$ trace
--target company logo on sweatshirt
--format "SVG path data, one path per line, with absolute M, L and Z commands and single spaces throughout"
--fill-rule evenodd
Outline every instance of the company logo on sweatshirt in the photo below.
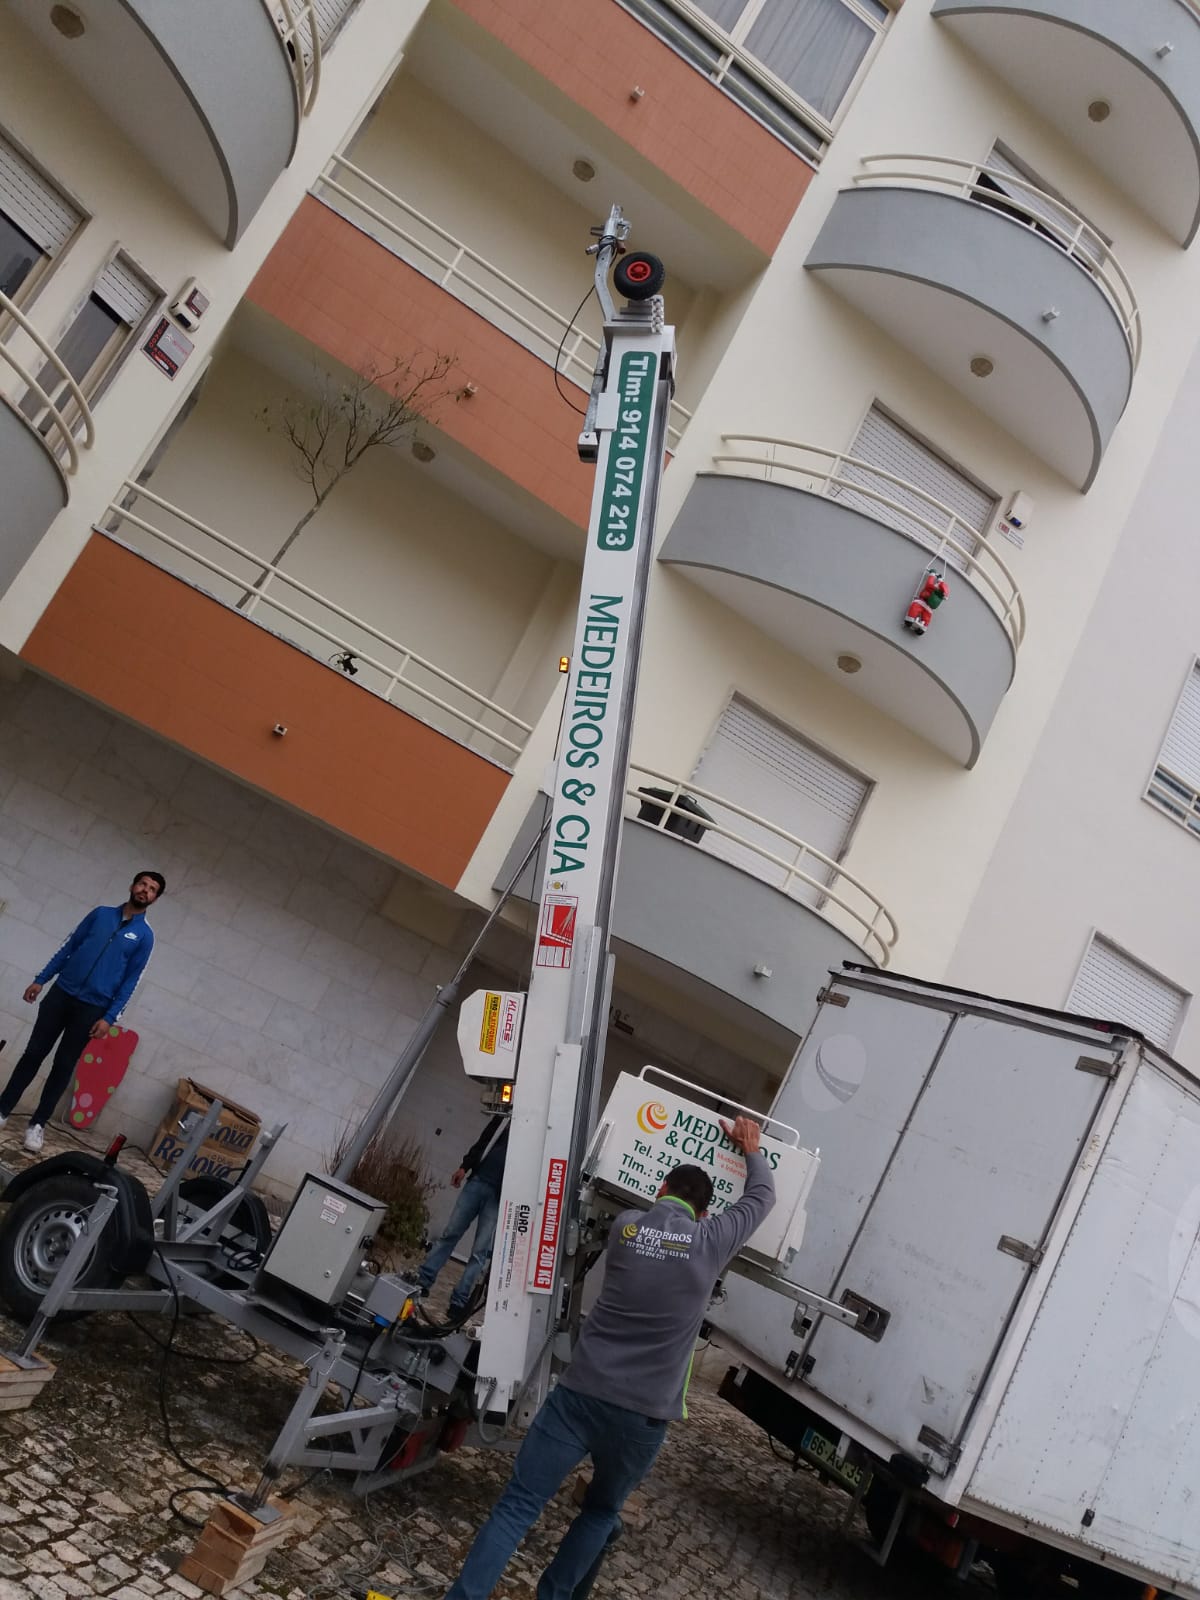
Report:
M 635 1240 L 639 1232 L 639 1227 L 637 1223 L 627 1223 L 622 1230 L 622 1237 L 627 1241 Z
M 659 1132 L 666 1128 L 668 1120 L 667 1108 L 660 1102 L 650 1101 L 642 1104 L 636 1114 L 636 1120 L 639 1127 L 645 1133 Z

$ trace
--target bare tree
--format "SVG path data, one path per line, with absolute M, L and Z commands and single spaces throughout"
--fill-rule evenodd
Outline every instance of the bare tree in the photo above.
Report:
M 271 558 L 270 567 L 278 567 L 305 528 L 337 487 L 369 452 L 381 446 L 393 446 L 412 433 L 419 420 L 429 418 L 449 394 L 444 382 L 452 364 L 450 357 L 439 355 L 424 370 L 417 370 L 398 359 L 386 370 L 371 366 L 343 382 L 317 367 L 313 394 L 300 398 L 288 397 L 255 413 L 267 431 L 279 431 L 295 452 L 294 468 L 311 493 L 311 502 Z M 268 579 L 265 571 L 240 598 L 237 608 L 242 609 Z

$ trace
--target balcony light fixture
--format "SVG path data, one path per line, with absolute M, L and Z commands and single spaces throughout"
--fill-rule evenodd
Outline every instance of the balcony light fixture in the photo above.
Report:
M 419 463 L 426 464 L 431 463 L 436 457 L 436 450 L 422 439 L 413 439 L 411 446 L 411 452 L 413 456 Z
M 844 673 L 852 675 L 861 670 L 862 664 L 861 659 L 850 653 L 838 654 L 836 661 L 837 667 Z
M 577 180 L 584 183 L 592 181 L 596 175 L 596 169 L 593 163 L 585 158 L 579 158 L 574 161 L 572 168 L 572 173 Z
M 84 19 L 73 7 L 63 4 L 54 4 L 50 11 L 50 23 L 67 40 L 76 40 L 84 34 L 86 27 Z
M 978 355 L 971 359 L 969 365 L 971 373 L 978 378 L 987 378 L 994 372 L 994 363 L 989 357 Z
M 1110 102 L 1102 98 L 1094 100 L 1088 105 L 1087 112 L 1089 119 L 1095 123 L 1101 123 L 1107 120 L 1111 114 L 1112 108 Z

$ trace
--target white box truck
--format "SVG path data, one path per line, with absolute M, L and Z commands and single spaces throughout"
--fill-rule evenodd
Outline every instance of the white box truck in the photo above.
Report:
M 861 1498 L 883 1560 L 897 1539 L 914 1538 L 964 1575 L 979 1555 L 990 1562 L 1002 1595 L 1162 1596 L 1200 1599 L 1200 1081 L 1130 1029 L 850 966 L 830 978 L 814 1023 L 771 1110 L 821 1153 L 803 1241 L 783 1276 L 861 1313 L 853 1330 L 731 1272 L 712 1311 L 712 1336 L 735 1360 L 721 1391 L 786 1447 Z

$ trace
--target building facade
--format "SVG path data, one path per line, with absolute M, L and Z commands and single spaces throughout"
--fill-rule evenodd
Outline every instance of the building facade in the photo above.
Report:
M 1200 308 L 1192 242 L 1200 212 L 1200 10 L 1189 0 L 1020 0 L 224 0 L 173 19 L 140 0 L 53 6 L 0 3 L 0 463 L 6 492 L 0 543 L 0 1025 L 12 1060 L 30 1024 L 20 991 L 76 916 L 150 864 L 167 873 L 154 962 L 125 1019 L 141 1036 L 121 1097 L 125 1122 L 146 1138 L 187 1075 L 289 1125 L 271 1170 L 283 1185 L 320 1163 L 372 1094 L 533 834 L 558 731 L 591 485 L 574 446 L 597 343 L 588 233 L 618 199 L 634 223 L 633 243 L 663 256 L 680 352 L 614 924 L 618 960 L 607 1070 L 654 1061 L 741 1101 L 765 1105 L 808 1026 L 825 971 L 846 959 L 1133 1021 L 1191 1065 L 1200 1064 L 1188 874 L 1200 870 L 1200 650 L 1188 505 Z M 329 486 L 315 480 L 285 422 L 356 396 L 364 426 L 420 383 L 419 418 Z M 444 1178 L 474 1135 L 477 1110 L 448 1038 L 439 1038 L 397 1116 Z M 529 958 L 529 906 L 518 892 L 479 975 L 517 983 Z M 667 807 L 686 795 L 705 815 L 688 828 Z

